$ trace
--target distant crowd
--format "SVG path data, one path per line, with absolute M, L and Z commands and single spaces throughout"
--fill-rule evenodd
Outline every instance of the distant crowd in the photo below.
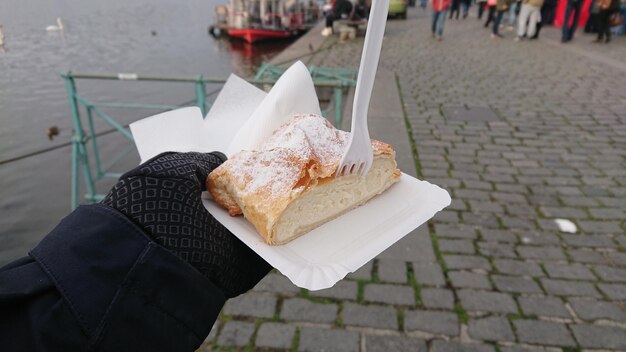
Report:
M 477 17 L 480 21 L 485 17 L 484 27 L 489 28 L 493 39 L 504 38 L 500 32 L 501 28 L 516 32 L 515 41 L 530 40 L 537 39 L 543 25 L 552 25 L 556 19 L 557 0 L 419 0 L 422 8 L 426 9 L 428 2 L 432 7 L 432 20 L 431 25 L 432 37 L 442 41 L 446 19 L 468 19 L 470 7 L 478 6 Z M 609 43 L 611 39 L 611 27 L 623 23 L 624 19 L 619 12 L 620 8 L 620 0 L 593 0 L 589 6 L 590 17 L 587 26 L 588 30 L 597 33 L 597 37 L 593 42 L 604 43 Z M 349 0 L 334 0 L 326 13 L 326 27 L 322 33 L 324 35 L 332 34 L 333 22 L 338 19 L 347 19 L 356 17 L 366 17 L 369 0 L 357 0 L 353 3 Z M 567 2 L 562 27 L 561 43 L 566 43 L 572 40 L 584 5 L 585 0 L 563 0 Z
M 499 31 L 501 27 L 506 27 L 510 31 L 516 30 L 515 41 L 538 39 L 542 25 L 553 24 L 555 18 L 557 2 L 556 0 L 476 0 L 478 8 L 478 19 L 481 19 L 486 11 L 487 17 L 484 23 L 485 28 L 491 28 L 491 37 L 494 39 L 503 37 Z M 615 21 L 620 8 L 620 0 L 595 0 L 591 2 L 590 9 L 592 25 L 597 35 L 595 42 L 609 43 L 611 38 L 610 28 Z M 467 18 L 471 0 L 430 0 L 433 10 L 431 31 L 433 36 L 441 41 L 443 35 L 445 20 L 449 11 L 449 19 L 455 18 L 459 19 L 461 9 L 463 13 L 463 18 Z M 566 43 L 572 40 L 580 17 L 584 0 L 567 0 L 566 8 L 563 20 L 561 42 Z M 508 15 L 507 23 L 503 23 L 504 15 Z M 425 7 L 426 5 L 423 1 L 420 6 Z

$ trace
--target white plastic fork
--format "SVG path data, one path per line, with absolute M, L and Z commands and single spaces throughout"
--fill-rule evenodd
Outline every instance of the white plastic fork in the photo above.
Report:
M 389 0 L 373 0 L 372 6 L 369 18 L 358 74 L 353 105 L 351 129 L 348 145 L 337 170 L 336 176 L 344 176 L 357 174 L 363 176 L 370 170 L 373 160 L 373 153 L 367 123 L 368 109 L 378 64 L 379 60 L 388 12 Z

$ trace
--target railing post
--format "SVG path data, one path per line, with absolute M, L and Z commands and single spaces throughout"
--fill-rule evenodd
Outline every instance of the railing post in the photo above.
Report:
M 204 80 L 202 75 L 201 75 L 197 77 L 195 85 L 196 103 L 196 104 L 201 110 L 203 118 L 205 117 L 206 113 L 206 93 Z
M 87 106 L 86 108 L 89 127 L 89 131 L 92 141 L 92 147 L 94 154 L 94 158 L 96 170 L 96 178 L 100 178 L 104 172 L 102 168 L 99 152 L 98 144 L 97 143 L 96 132 L 93 120 L 93 106 Z
M 264 76 L 269 64 L 265 63 L 263 63 L 259 69 L 258 68 L 257 72 L 255 76 L 255 79 L 262 79 Z
M 88 193 L 94 193 L 94 188 L 89 167 L 88 157 L 85 146 L 86 140 L 80 117 L 80 113 L 76 96 L 76 86 L 71 70 L 67 73 L 61 76 L 64 78 L 74 129 L 74 135 L 72 138 L 72 169 L 71 192 L 71 207 L 73 211 L 79 204 L 79 194 L 80 190 L 79 179 L 79 168 L 82 166 Z
M 70 71 L 63 75 L 64 80 L 74 128 L 74 135 L 72 138 L 72 168 L 71 191 L 71 207 L 73 211 L 78 205 L 79 179 L 78 166 L 79 162 L 78 155 L 78 144 L 80 139 L 79 135 L 82 134 L 82 128 L 80 128 L 80 117 L 77 102 L 74 96 L 76 91 L 74 79 Z

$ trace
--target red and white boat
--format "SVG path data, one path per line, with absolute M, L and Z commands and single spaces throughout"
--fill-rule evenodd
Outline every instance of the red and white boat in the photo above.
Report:
M 293 38 L 307 31 L 315 25 L 320 17 L 320 10 L 315 1 L 301 0 L 230 0 L 228 5 L 216 7 L 217 22 L 209 28 L 209 33 L 215 36 L 226 34 L 231 37 L 242 39 L 249 43 L 256 43 L 262 41 Z
M 293 37 L 299 34 L 296 30 L 296 32 L 285 30 L 257 29 L 250 28 L 245 29 L 228 29 L 227 32 L 230 37 L 234 37 L 243 39 L 249 43 L 255 43 L 261 41 L 271 40 L 278 39 L 285 39 Z

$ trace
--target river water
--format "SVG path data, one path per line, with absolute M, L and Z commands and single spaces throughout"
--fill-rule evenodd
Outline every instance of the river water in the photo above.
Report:
M 62 0 L 1 0 L 0 5 L 0 21 L 5 38 L 5 51 L 0 51 L 0 265 L 25 254 L 31 248 L 70 211 L 70 188 L 71 148 L 65 147 L 12 162 L 8 160 L 67 143 L 72 135 L 72 126 L 65 88 L 60 73 L 69 71 L 109 73 L 128 72 L 144 74 L 226 77 L 232 72 L 244 77 L 251 75 L 261 63 L 284 49 L 289 44 L 273 44 L 250 47 L 241 43 L 214 39 L 207 34 L 207 27 L 212 23 L 215 6 L 222 4 L 222 0 L 118 0 L 96 1 Z M 179 104 L 194 98 L 194 84 L 102 81 L 77 81 L 78 91 L 87 98 L 100 102 Z M 102 155 L 113 155 L 130 144 L 122 138 L 112 133 L 101 139 Z M 123 124 L 150 115 L 154 111 L 109 109 L 109 113 Z M 114 171 L 123 171 L 137 164 L 138 158 L 133 150 Z M 52 32 L 46 31 L 46 26 L 55 25 L 57 16 L 61 18 L 64 30 Z M 59 128 L 59 135 L 50 141 L 45 130 L 53 126 Z M 98 189 L 105 193 L 114 180 L 98 183 Z M 109 129 L 102 123 L 97 123 L 98 131 Z

